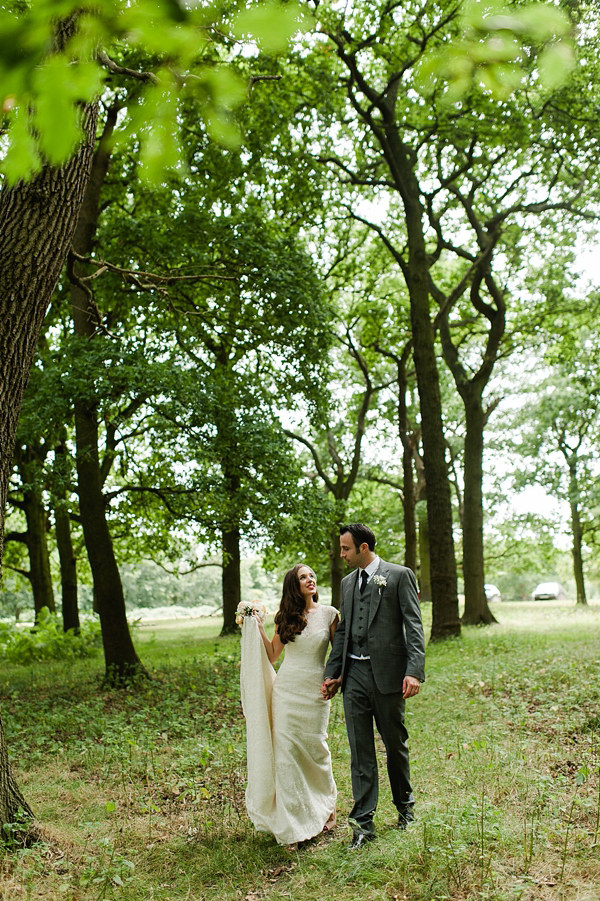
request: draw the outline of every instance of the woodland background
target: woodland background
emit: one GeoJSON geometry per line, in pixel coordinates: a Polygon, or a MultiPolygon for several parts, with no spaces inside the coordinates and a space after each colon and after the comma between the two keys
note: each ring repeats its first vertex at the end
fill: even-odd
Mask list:
{"type": "MultiPolygon", "coordinates": [[[[202,5],[100,2],[92,9],[43,1],[2,7],[0,53],[2,100],[0,219],[0,489],[3,616],[35,623],[34,630],[6,626],[0,634],[6,660],[20,666],[45,657],[82,656],[102,644],[105,688],[135,685],[152,675],[131,634],[135,608],[210,607],[224,643],[235,630],[235,609],[241,599],[263,598],[276,605],[283,570],[301,558],[316,569],[325,599],[337,605],[342,568],[337,538],[341,523],[361,519],[374,527],[382,556],[411,566],[417,574],[432,645],[461,639],[471,626],[491,626],[509,607],[487,602],[485,584],[497,584],[505,601],[527,603],[538,580],[560,581],[572,606],[592,618],[598,589],[600,399],[597,246],[599,134],[597,9],[594,4],[407,2],[202,5]]],[[[0,723],[0,822],[6,827],[34,816],[11,773],[0,723]]]]}

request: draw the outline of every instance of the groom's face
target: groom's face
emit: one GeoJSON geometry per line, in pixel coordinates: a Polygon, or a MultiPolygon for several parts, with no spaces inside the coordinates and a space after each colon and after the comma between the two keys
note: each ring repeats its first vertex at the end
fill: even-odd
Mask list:
{"type": "Polygon", "coordinates": [[[362,545],[357,549],[355,545],[353,537],[350,532],[345,532],[340,537],[340,555],[350,567],[356,567],[363,566],[365,554],[364,551],[368,551],[368,546],[366,543],[362,545]]]}

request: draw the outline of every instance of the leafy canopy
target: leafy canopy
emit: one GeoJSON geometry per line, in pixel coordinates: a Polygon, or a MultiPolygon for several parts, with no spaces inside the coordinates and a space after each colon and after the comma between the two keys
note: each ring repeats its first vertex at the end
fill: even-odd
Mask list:
{"type": "Polygon", "coordinates": [[[298,30],[302,16],[295,3],[265,2],[251,5],[231,3],[180,3],[175,0],[98,0],[87,8],[72,0],[38,0],[30,4],[15,2],[0,6],[0,100],[3,124],[9,138],[1,170],[10,184],[34,174],[46,162],[58,166],[66,161],[79,143],[81,107],[99,97],[110,74],[128,75],[137,80],[140,89],[128,101],[128,116],[122,138],[137,134],[142,150],[142,170],[150,180],[157,180],[165,168],[178,166],[181,156],[177,122],[179,101],[191,96],[197,101],[200,113],[213,137],[228,145],[238,142],[238,133],[228,111],[246,97],[247,85],[227,64],[235,53],[263,50],[271,54],[282,50],[298,30]]]}

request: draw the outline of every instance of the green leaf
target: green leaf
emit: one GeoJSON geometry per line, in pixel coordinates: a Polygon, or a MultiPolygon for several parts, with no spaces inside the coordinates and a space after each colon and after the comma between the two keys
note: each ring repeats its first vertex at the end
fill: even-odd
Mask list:
{"type": "Polygon", "coordinates": [[[575,58],[572,45],[567,41],[560,41],[545,48],[540,55],[538,61],[538,71],[541,83],[546,90],[554,90],[563,85],[567,80],[575,64],[575,58]]]}
{"type": "Polygon", "coordinates": [[[24,108],[19,108],[16,112],[10,131],[9,147],[2,165],[2,170],[9,184],[13,184],[40,170],[42,166],[36,143],[31,131],[29,118],[24,108]]]}
{"type": "Polygon", "coordinates": [[[176,86],[168,73],[162,72],[160,83],[147,88],[138,107],[134,110],[133,123],[141,130],[140,176],[144,182],[159,182],[165,170],[178,168],[181,157],[181,149],[179,137],[179,124],[177,120],[176,86]]]}
{"type": "Polygon", "coordinates": [[[234,121],[220,111],[213,108],[205,111],[205,118],[207,129],[211,137],[219,143],[228,148],[235,149],[239,147],[241,141],[241,137],[239,129],[234,121]]]}
{"type": "Polygon", "coordinates": [[[440,53],[432,53],[424,55],[415,67],[415,87],[423,96],[428,97],[433,95],[438,83],[439,78],[441,74],[442,62],[440,53]]]}
{"type": "Polygon", "coordinates": [[[239,104],[247,97],[248,90],[247,83],[232,70],[223,65],[215,69],[206,69],[201,80],[204,90],[208,87],[213,103],[226,108],[230,108],[239,104]]]}
{"type": "Polygon", "coordinates": [[[271,2],[242,11],[235,19],[232,29],[233,34],[239,38],[253,38],[265,50],[271,52],[277,52],[285,49],[290,39],[301,30],[304,17],[299,7],[294,4],[284,6],[271,2]]]}
{"type": "Polygon", "coordinates": [[[507,99],[519,85],[524,75],[517,65],[498,64],[484,67],[478,70],[478,76],[481,84],[486,88],[496,97],[500,99],[507,99]]]}
{"type": "Polygon", "coordinates": [[[522,23],[524,32],[534,40],[543,41],[559,36],[567,35],[571,29],[571,23],[564,11],[546,3],[538,3],[526,6],[517,13],[519,19],[522,23]]]}
{"type": "Polygon", "coordinates": [[[34,109],[34,123],[39,136],[40,149],[51,164],[59,165],[66,160],[73,151],[80,135],[78,112],[73,102],[68,60],[60,56],[54,56],[35,74],[34,84],[38,94],[34,109]]]}

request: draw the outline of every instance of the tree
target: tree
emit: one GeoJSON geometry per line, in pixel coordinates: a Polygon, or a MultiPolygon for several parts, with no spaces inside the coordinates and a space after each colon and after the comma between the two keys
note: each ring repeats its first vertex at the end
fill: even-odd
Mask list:
{"type": "Polygon", "coordinates": [[[48,515],[43,496],[43,482],[42,477],[44,461],[49,449],[37,443],[29,444],[17,442],[15,453],[16,468],[19,472],[22,489],[22,496],[19,500],[13,492],[10,499],[12,505],[21,510],[26,521],[26,530],[22,532],[10,531],[5,536],[5,542],[16,540],[23,543],[27,549],[29,561],[29,571],[19,571],[29,580],[33,594],[35,615],[36,619],[44,607],[52,613],[56,612],[47,536],[48,530],[48,515]]]}
{"type": "Polygon", "coordinates": [[[361,469],[363,442],[367,426],[367,419],[382,384],[375,382],[364,355],[357,345],[351,330],[348,326],[344,335],[340,337],[340,344],[343,349],[342,359],[338,363],[337,377],[341,384],[343,393],[349,397],[349,403],[339,406],[335,418],[333,409],[322,404],[319,419],[320,428],[317,432],[317,440],[306,435],[298,429],[285,429],[286,434],[308,450],[318,477],[322,484],[325,495],[332,499],[331,510],[333,517],[330,529],[328,547],[332,596],[332,604],[339,608],[341,580],[344,574],[344,564],[340,556],[339,543],[339,529],[345,520],[348,500],[358,481],[361,469]]]}
{"type": "Polygon", "coordinates": [[[573,570],[578,604],[587,604],[584,569],[584,542],[586,533],[598,529],[593,513],[598,503],[596,458],[600,437],[600,387],[597,376],[597,358],[585,367],[575,361],[554,365],[554,372],[535,388],[534,399],[528,400],[526,418],[522,419],[519,448],[527,466],[518,479],[521,484],[535,482],[544,486],[552,496],[563,500],[569,505],[572,546],[573,570]]]}
{"type": "MultiPolygon", "coordinates": [[[[506,231],[520,229],[525,215],[541,216],[551,210],[576,210],[587,163],[583,146],[578,144],[578,171],[566,171],[563,167],[565,127],[562,102],[545,106],[544,92],[534,100],[512,92],[516,84],[552,84],[540,75],[545,64],[533,54],[517,73],[511,65],[497,71],[513,75],[510,89],[496,91],[490,71],[482,91],[471,90],[471,73],[457,94],[435,80],[430,91],[426,82],[432,56],[440,59],[461,35],[457,9],[448,3],[400,7],[374,2],[344,13],[319,9],[319,31],[331,41],[341,66],[329,65],[327,101],[323,108],[323,123],[329,121],[336,105],[337,131],[310,135],[322,162],[339,173],[349,214],[370,226],[397,263],[409,294],[415,367],[421,403],[422,431],[432,554],[432,584],[434,599],[433,638],[459,633],[450,499],[434,334],[439,327],[444,353],[466,407],[467,428],[465,464],[465,578],[467,623],[493,620],[484,595],[482,487],[483,428],[495,401],[485,403],[483,395],[499,352],[505,321],[505,295],[493,266],[494,253],[507,253],[506,231]],[[385,196],[385,209],[364,213],[365,199],[372,203],[385,196]],[[470,341],[466,342],[461,322],[471,321],[470,341]],[[472,307],[468,314],[458,303],[468,297],[472,307]],[[538,196],[542,183],[548,187],[542,202],[538,196]],[[547,129],[557,138],[547,143],[547,129]],[[448,101],[461,96],[457,108],[448,101]]],[[[329,49],[323,40],[315,44],[311,60],[313,71],[329,49]]],[[[548,37],[547,20],[537,36],[543,41],[548,37]]],[[[571,149],[575,143],[569,134],[565,142],[571,149]]]]}
{"type": "Polygon", "coordinates": [[[188,434],[193,458],[206,467],[204,477],[210,514],[201,515],[205,524],[211,519],[213,529],[220,526],[224,565],[223,573],[224,631],[235,629],[235,611],[240,599],[240,540],[244,533],[248,538],[255,527],[272,530],[269,522],[295,507],[289,449],[283,445],[274,412],[304,395],[309,401],[319,393],[319,359],[326,354],[328,309],[321,299],[321,288],[311,264],[290,228],[284,231],[251,205],[246,211],[241,197],[235,213],[201,225],[197,219],[189,245],[199,248],[208,240],[213,253],[225,262],[222,271],[229,279],[173,290],[171,297],[176,313],[175,332],[182,355],[182,383],[175,396],[188,402],[187,416],[179,417],[180,433],[188,434]]]}
{"type": "MultiPolygon", "coordinates": [[[[146,102],[136,109],[131,128],[140,131],[154,121],[146,147],[146,167],[151,174],[162,168],[170,154],[171,163],[177,163],[177,98],[180,87],[203,93],[214,129],[225,135],[227,124],[223,100],[225,93],[241,99],[242,91],[223,78],[225,90],[221,91],[213,67],[201,64],[202,77],[197,79],[197,27],[202,25],[209,34],[214,8],[188,10],[176,4],[162,8],[141,3],[122,9],[120,4],[107,2],[85,12],[77,3],[57,21],[52,3],[41,2],[27,7],[3,7],[1,23],[4,45],[11,52],[2,57],[0,74],[5,94],[3,110],[11,119],[11,145],[2,169],[11,182],[3,182],[0,199],[0,561],[2,556],[6,500],[19,412],[46,310],[70,247],[89,178],[95,144],[98,110],[97,97],[101,89],[98,61],[110,71],[124,69],[107,55],[105,49],[115,37],[126,48],[128,37],[139,36],[140,43],[156,49],[154,72],[142,73],[132,67],[129,72],[147,86],[146,102]],[[14,47],[27,48],[15,64],[14,47]],[[187,77],[180,79],[177,62],[187,77]],[[36,173],[28,183],[18,180],[36,173]]],[[[14,783],[8,767],[4,736],[0,730],[0,826],[11,809],[14,783]]],[[[295,11],[284,11],[283,19],[294,26],[278,30],[276,46],[296,29],[295,11]]],[[[236,24],[241,35],[252,31],[252,24],[242,17],[236,24]]]]}

